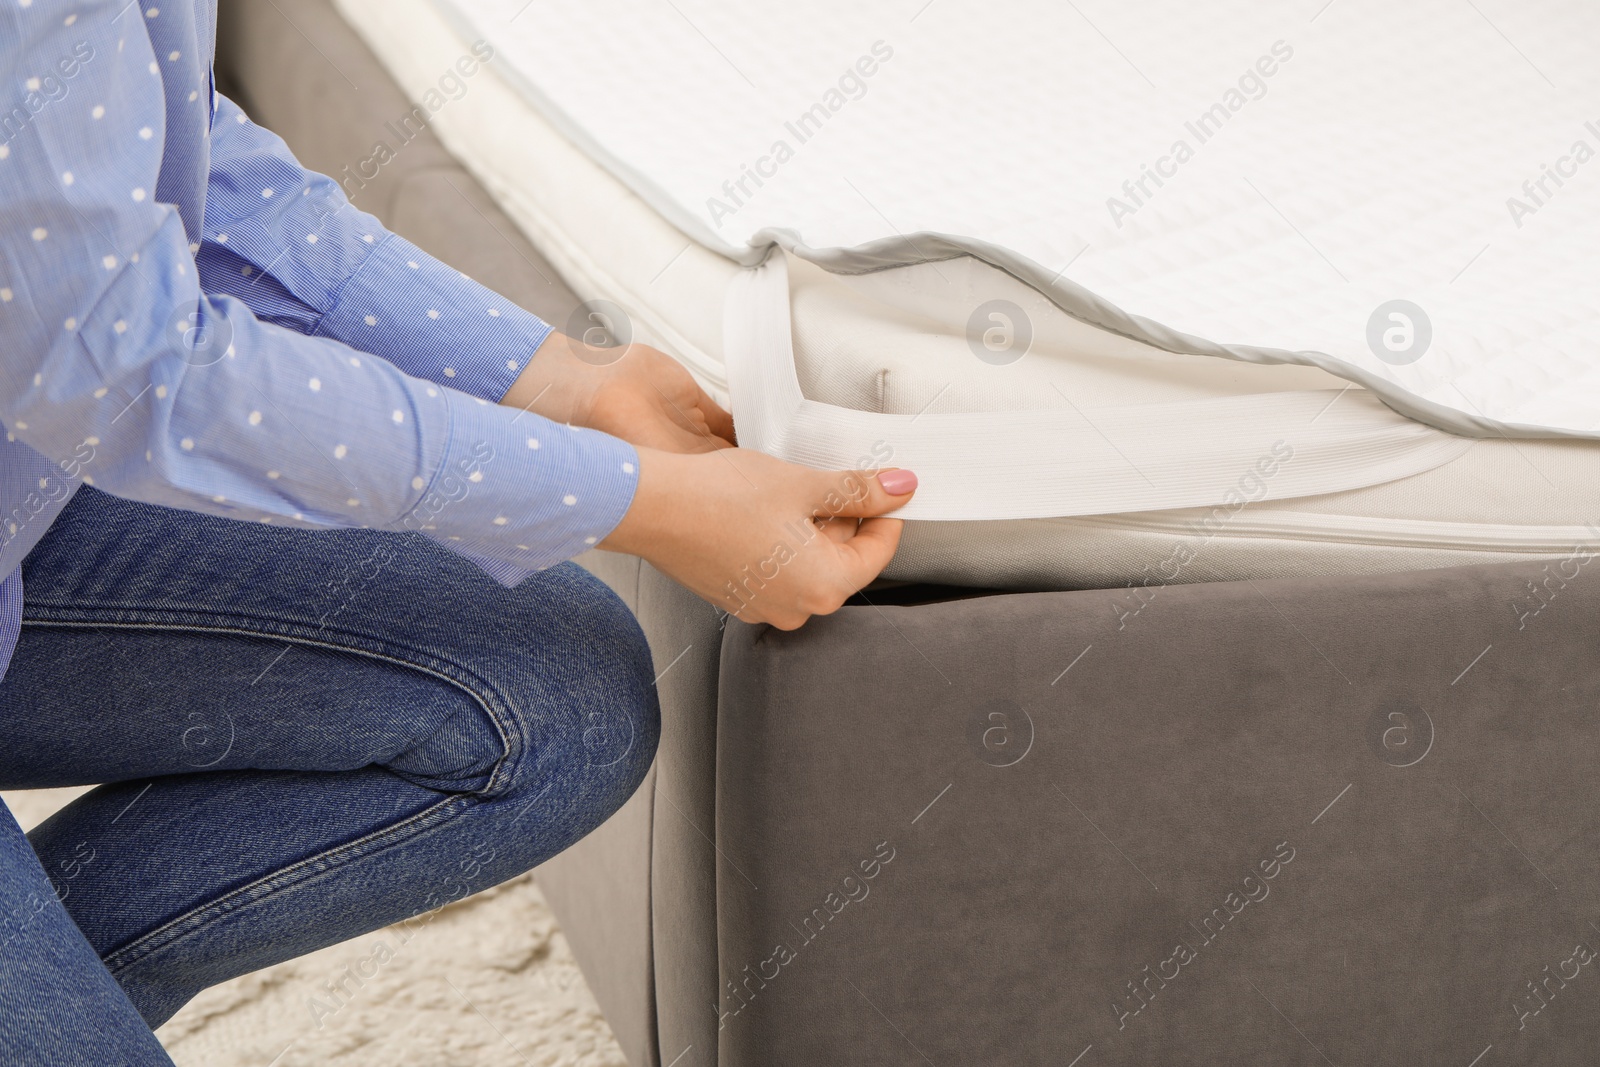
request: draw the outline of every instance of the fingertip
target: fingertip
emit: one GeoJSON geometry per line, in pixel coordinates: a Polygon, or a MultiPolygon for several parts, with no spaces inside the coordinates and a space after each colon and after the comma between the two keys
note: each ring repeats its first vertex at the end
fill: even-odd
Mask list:
{"type": "Polygon", "coordinates": [[[915,491],[918,485],[918,479],[914,472],[898,468],[893,468],[880,471],[877,476],[877,480],[885,491],[894,496],[905,496],[915,491]]]}

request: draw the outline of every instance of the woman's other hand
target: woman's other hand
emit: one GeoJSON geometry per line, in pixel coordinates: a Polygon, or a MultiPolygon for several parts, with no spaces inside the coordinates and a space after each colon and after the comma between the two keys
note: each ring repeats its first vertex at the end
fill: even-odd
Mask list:
{"type": "Polygon", "coordinates": [[[683,366],[660,350],[639,343],[617,348],[596,348],[555,331],[547,337],[501,402],[557,421],[605,432],[639,447],[681,454],[700,453],[735,447],[732,417],[703,391],[683,366]]]}

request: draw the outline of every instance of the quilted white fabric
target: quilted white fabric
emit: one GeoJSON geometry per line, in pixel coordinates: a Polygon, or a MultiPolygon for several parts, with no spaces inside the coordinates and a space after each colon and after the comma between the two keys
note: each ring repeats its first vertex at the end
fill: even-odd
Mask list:
{"type": "Polygon", "coordinates": [[[1081,319],[1181,352],[1309,363],[1368,386],[1408,415],[1469,436],[1600,435],[1600,71],[1589,54],[1600,35],[1600,8],[1579,1],[1315,0],[1294,4],[1004,0],[979,5],[920,0],[893,3],[592,0],[439,0],[472,36],[490,39],[534,105],[688,235],[749,265],[775,240],[834,269],[855,270],[973,251],[1036,285],[1081,319]]]}

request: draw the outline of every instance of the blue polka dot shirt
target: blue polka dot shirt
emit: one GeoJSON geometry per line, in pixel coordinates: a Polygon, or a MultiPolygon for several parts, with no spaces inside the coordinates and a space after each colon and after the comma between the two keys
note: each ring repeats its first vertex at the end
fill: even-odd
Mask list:
{"type": "Polygon", "coordinates": [[[424,253],[348,203],[336,181],[302,168],[285,145],[212,88],[213,0],[0,0],[0,425],[0,671],[15,644],[23,594],[18,564],[80,484],[90,484],[119,496],[249,521],[304,527],[362,527],[416,531],[469,558],[508,586],[605,538],[632,503],[638,455],[626,442],[497,404],[551,330],[539,319],[424,253]]]}

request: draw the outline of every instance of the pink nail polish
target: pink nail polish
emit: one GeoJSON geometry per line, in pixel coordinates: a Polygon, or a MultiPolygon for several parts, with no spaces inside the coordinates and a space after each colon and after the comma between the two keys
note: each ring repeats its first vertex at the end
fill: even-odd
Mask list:
{"type": "Polygon", "coordinates": [[[912,471],[901,469],[882,471],[877,476],[880,483],[885,490],[892,495],[907,495],[917,488],[918,480],[912,471]]]}

